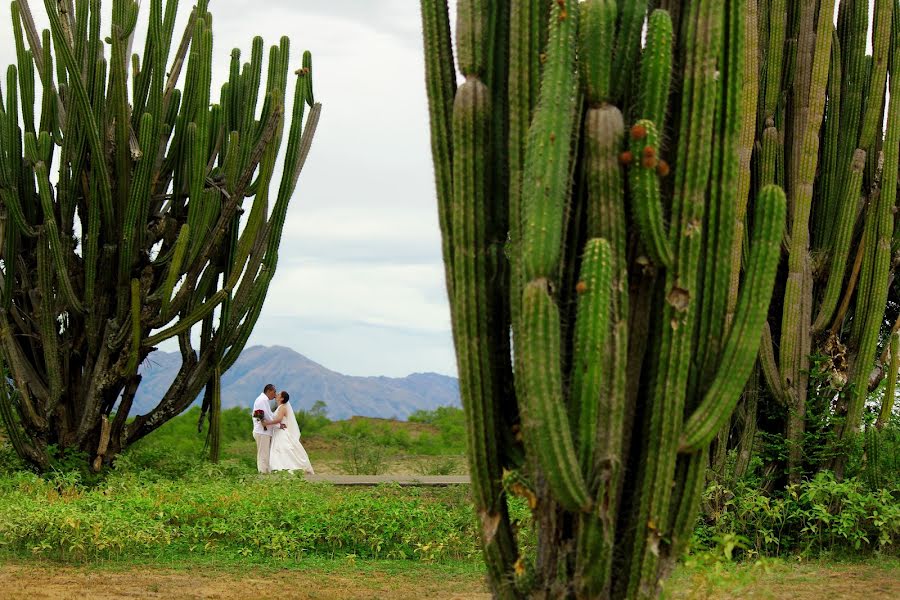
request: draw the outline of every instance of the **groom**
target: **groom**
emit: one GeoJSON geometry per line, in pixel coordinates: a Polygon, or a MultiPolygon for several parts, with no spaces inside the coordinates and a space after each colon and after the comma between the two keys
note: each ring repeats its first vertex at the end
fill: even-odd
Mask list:
{"type": "Polygon", "coordinates": [[[281,419],[276,420],[269,402],[276,397],[276,390],[274,385],[270,383],[264,387],[263,391],[256,399],[253,406],[253,413],[260,410],[264,412],[263,421],[253,418],[253,434],[257,447],[257,465],[259,473],[267,473],[271,472],[269,460],[273,430],[273,426],[279,424],[281,419]]]}

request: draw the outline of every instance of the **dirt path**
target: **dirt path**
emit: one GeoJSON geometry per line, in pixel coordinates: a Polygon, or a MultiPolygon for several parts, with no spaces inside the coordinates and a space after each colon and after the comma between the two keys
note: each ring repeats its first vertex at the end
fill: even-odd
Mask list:
{"type": "MultiPolygon", "coordinates": [[[[236,600],[245,598],[283,600],[372,599],[489,600],[483,580],[477,573],[456,573],[443,571],[439,566],[406,568],[395,565],[380,570],[378,566],[277,570],[267,577],[260,567],[248,567],[246,573],[239,567],[198,567],[194,570],[136,566],[69,567],[46,562],[28,563],[23,561],[0,565],[0,599],[65,600],[161,599],[166,598],[236,600]]],[[[666,599],[717,600],[733,599],[864,600],[892,600],[900,597],[900,569],[866,564],[784,563],[767,570],[739,567],[718,574],[709,570],[687,571],[681,568],[667,586],[666,599]]]]}
{"type": "Polygon", "coordinates": [[[204,567],[191,571],[144,567],[121,570],[66,567],[50,564],[29,565],[24,563],[0,565],[0,599],[52,600],[187,599],[229,600],[248,599],[297,599],[310,600],[355,599],[390,600],[426,598],[430,600],[490,600],[480,578],[432,573],[397,574],[375,571],[364,573],[324,573],[318,570],[307,572],[295,570],[274,571],[269,578],[259,567],[251,567],[246,576],[234,571],[220,572],[204,567]]]}
{"type": "Polygon", "coordinates": [[[721,600],[737,598],[751,600],[894,600],[900,597],[900,570],[896,559],[885,558],[884,564],[848,564],[819,562],[797,563],[778,563],[768,568],[757,568],[748,565],[721,571],[710,569],[691,571],[680,568],[666,586],[669,591],[665,597],[672,600],[721,600]]]}

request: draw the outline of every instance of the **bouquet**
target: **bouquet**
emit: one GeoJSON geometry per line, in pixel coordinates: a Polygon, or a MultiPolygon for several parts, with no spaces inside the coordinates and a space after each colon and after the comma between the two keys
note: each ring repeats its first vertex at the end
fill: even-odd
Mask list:
{"type": "MultiPolygon", "coordinates": [[[[253,414],[253,418],[260,422],[262,424],[264,420],[265,414],[263,410],[259,409],[260,410],[255,410],[253,414]]],[[[262,429],[267,430],[267,428],[264,424],[262,429]]]]}

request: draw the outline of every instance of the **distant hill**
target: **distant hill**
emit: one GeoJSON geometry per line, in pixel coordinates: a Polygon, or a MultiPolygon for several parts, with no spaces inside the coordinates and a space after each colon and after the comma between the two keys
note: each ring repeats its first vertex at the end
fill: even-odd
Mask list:
{"type": "MultiPolygon", "coordinates": [[[[434,373],[416,373],[403,378],[349,376],[332,371],[289,348],[278,346],[254,346],[245,349],[233,366],[222,378],[222,408],[240,406],[249,408],[266,383],[270,382],[290,393],[292,406],[296,409],[309,409],[318,399],[326,402],[328,417],[334,420],[345,419],[355,415],[373,417],[406,419],[412,412],[422,409],[431,410],[440,406],[460,406],[458,379],[434,373]]],[[[154,407],[173,381],[181,364],[180,354],[154,351],[139,369],[143,377],[137,393],[132,414],[143,414],[154,407]]]]}

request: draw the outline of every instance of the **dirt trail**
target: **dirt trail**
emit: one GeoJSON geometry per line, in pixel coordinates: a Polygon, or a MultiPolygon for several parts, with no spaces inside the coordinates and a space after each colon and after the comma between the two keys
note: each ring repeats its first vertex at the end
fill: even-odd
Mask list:
{"type": "Polygon", "coordinates": [[[99,570],[43,564],[36,566],[21,564],[0,565],[0,599],[54,600],[185,599],[233,600],[241,599],[308,600],[353,599],[391,600],[427,598],[431,600],[490,600],[480,579],[453,577],[437,580],[433,576],[425,579],[374,572],[350,577],[317,572],[309,573],[293,570],[274,571],[269,578],[259,570],[249,571],[246,577],[234,572],[219,572],[199,567],[195,573],[157,568],[135,568],[127,570],[99,570]]]}
{"type": "MultiPolygon", "coordinates": [[[[448,600],[490,600],[483,579],[476,574],[459,575],[417,570],[400,573],[347,569],[334,573],[317,569],[273,571],[269,577],[257,567],[250,567],[246,574],[233,567],[225,570],[199,566],[195,571],[148,567],[72,567],[43,562],[34,563],[16,562],[0,566],[0,599],[53,600],[185,599],[235,600],[239,599],[308,600],[352,599],[393,600],[407,599],[448,600]]],[[[783,564],[769,573],[739,569],[723,580],[702,571],[677,574],[667,587],[666,598],[717,600],[733,599],[864,600],[893,600],[900,597],[900,569],[880,568],[870,565],[807,563],[799,565],[783,564]]]]}
{"type": "Polygon", "coordinates": [[[671,600],[723,600],[727,599],[768,600],[895,600],[900,597],[900,568],[896,568],[896,561],[888,559],[885,567],[863,564],[849,564],[814,562],[793,564],[789,563],[779,564],[768,572],[760,571],[753,572],[752,567],[744,567],[717,576],[709,571],[678,572],[668,584],[669,592],[665,597],[671,600]]]}

